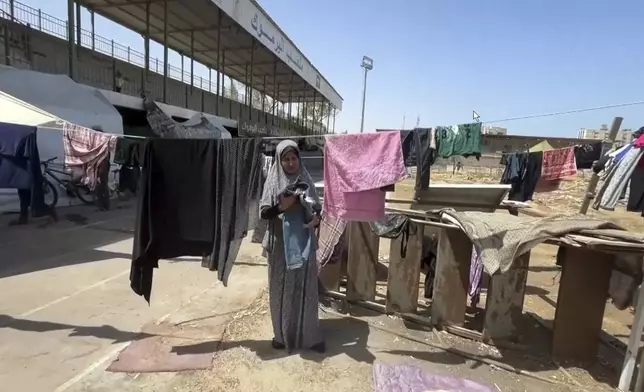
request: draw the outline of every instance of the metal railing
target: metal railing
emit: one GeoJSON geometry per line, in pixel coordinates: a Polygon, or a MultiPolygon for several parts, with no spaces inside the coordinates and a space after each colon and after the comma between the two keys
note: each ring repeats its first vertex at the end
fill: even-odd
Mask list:
{"type": "MultiPolygon", "coordinates": [[[[40,10],[16,1],[13,2],[13,12],[9,0],[0,0],[0,19],[11,19],[13,14],[13,21],[63,40],[68,41],[68,22],[45,13],[40,10]]],[[[82,47],[141,68],[145,68],[145,55],[129,46],[124,46],[112,40],[105,38],[85,29],[81,29],[80,39],[82,47]]],[[[168,77],[189,85],[192,78],[194,88],[203,90],[216,95],[217,87],[211,80],[200,77],[178,67],[168,65],[168,77]]],[[[232,89],[221,85],[222,97],[247,105],[244,85],[232,89]]],[[[164,62],[157,58],[149,57],[149,71],[163,76],[164,62]]],[[[265,111],[260,102],[250,102],[252,107],[261,111],[265,111]]],[[[285,119],[288,117],[285,110],[276,110],[276,115],[285,119]]],[[[297,116],[295,109],[290,120],[294,122],[297,116]]],[[[254,90],[253,94],[261,96],[259,91],[254,90]]],[[[213,69],[213,75],[216,79],[217,71],[213,69]]],[[[73,41],[77,42],[76,33],[73,41]]]]}

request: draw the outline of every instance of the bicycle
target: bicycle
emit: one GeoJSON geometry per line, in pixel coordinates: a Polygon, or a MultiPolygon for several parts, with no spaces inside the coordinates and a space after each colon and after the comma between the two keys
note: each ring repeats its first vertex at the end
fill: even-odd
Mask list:
{"type": "Polygon", "coordinates": [[[43,191],[46,199],[50,195],[52,199],[50,203],[44,203],[50,207],[54,207],[57,205],[59,197],[58,191],[56,185],[64,190],[68,197],[76,197],[83,203],[87,205],[94,205],[95,203],[94,193],[87,186],[72,180],[71,173],[63,169],[53,169],[48,166],[58,157],[54,157],[40,163],[43,169],[43,191]],[[60,174],[69,179],[63,179],[59,178],[60,174]]]}

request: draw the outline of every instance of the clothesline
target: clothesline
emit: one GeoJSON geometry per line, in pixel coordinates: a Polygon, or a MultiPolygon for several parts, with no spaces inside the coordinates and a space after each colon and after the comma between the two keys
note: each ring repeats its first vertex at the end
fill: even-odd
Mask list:
{"type": "MultiPolygon", "coordinates": [[[[101,133],[107,135],[111,135],[122,138],[149,139],[147,138],[149,137],[132,135],[118,134],[100,131],[87,127],[81,125],[81,127],[85,128],[86,130],[101,133]]],[[[63,125],[66,123],[71,123],[67,121],[59,118],[56,118],[56,124],[59,125],[63,125]]],[[[57,128],[51,127],[43,127],[46,128],[51,129],[55,129],[57,128]]]]}
{"type": "MultiPolygon", "coordinates": [[[[552,149],[552,150],[556,150],[565,149],[573,147],[581,147],[585,145],[591,144],[593,145],[597,143],[607,143],[604,141],[599,141],[599,140],[594,143],[585,143],[570,145],[565,147],[553,148],[552,149]]],[[[503,155],[507,155],[514,154],[518,152],[532,152],[528,150],[531,148],[526,145],[524,149],[517,151],[504,152],[500,153],[503,155]]],[[[536,152],[543,152],[541,151],[533,151],[536,152]]]]}

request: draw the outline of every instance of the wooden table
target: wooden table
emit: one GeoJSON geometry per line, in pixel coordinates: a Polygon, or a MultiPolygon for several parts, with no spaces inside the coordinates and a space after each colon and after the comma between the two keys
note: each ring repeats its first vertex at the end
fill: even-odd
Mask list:
{"type": "MultiPolygon", "coordinates": [[[[392,240],[390,253],[386,301],[385,305],[375,303],[379,240],[371,231],[367,223],[351,222],[348,227],[349,255],[347,265],[347,290],[343,298],[387,313],[410,314],[418,311],[418,291],[421,265],[423,228],[429,228],[440,233],[431,310],[431,323],[440,327],[464,326],[468,293],[472,243],[459,226],[449,223],[431,221],[426,212],[389,208],[390,212],[399,212],[409,216],[417,229],[409,239],[406,255],[401,252],[402,238],[392,240]]],[[[596,356],[615,253],[644,253],[644,244],[605,240],[577,234],[550,238],[543,242],[565,248],[553,329],[551,349],[553,358],[593,363],[596,356]]],[[[519,321],[523,316],[523,307],[530,256],[528,252],[517,258],[507,272],[492,275],[489,281],[482,339],[491,342],[517,339],[519,321]]],[[[339,280],[339,267],[337,272],[332,280],[339,280]]]]}
{"type": "MultiPolygon", "coordinates": [[[[586,362],[595,362],[614,259],[616,252],[644,253],[644,245],[615,241],[602,240],[574,234],[574,244],[565,237],[548,239],[545,243],[564,247],[562,272],[559,287],[552,337],[551,353],[556,359],[586,362]]],[[[436,325],[463,325],[469,282],[469,272],[472,244],[461,228],[453,224],[452,228],[444,229],[439,242],[432,308],[432,322],[436,325]]],[[[530,251],[517,258],[507,272],[492,275],[489,284],[483,333],[484,337],[493,340],[511,340],[516,338],[519,319],[522,315],[530,251]]]]}

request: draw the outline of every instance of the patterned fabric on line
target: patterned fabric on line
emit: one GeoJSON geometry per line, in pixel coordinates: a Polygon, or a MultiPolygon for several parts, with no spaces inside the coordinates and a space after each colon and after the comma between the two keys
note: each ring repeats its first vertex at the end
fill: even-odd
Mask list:
{"type": "Polygon", "coordinates": [[[626,187],[638,163],[644,154],[644,150],[637,148],[631,148],[625,155],[615,168],[611,178],[605,182],[600,191],[602,193],[600,207],[607,210],[614,210],[622,192],[626,187]]]}
{"type": "Polygon", "coordinates": [[[347,226],[347,221],[340,218],[332,217],[327,214],[323,214],[320,225],[317,258],[320,268],[324,266],[329,261],[347,226]]]}
{"type": "Polygon", "coordinates": [[[575,175],[577,171],[576,164],[574,147],[565,148],[543,151],[543,160],[541,176],[541,180],[554,180],[570,176],[575,175]]]}
{"type": "Polygon", "coordinates": [[[80,168],[84,171],[83,183],[93,190],[98,182],[98,169],[101,162],[109,156],[109,153],[115,151],[117,139],[117,136],[99,132],[80,126],[65,122],[63,129],[63,141],[65,157],[65,165],[70,168],[80,168]]]}

